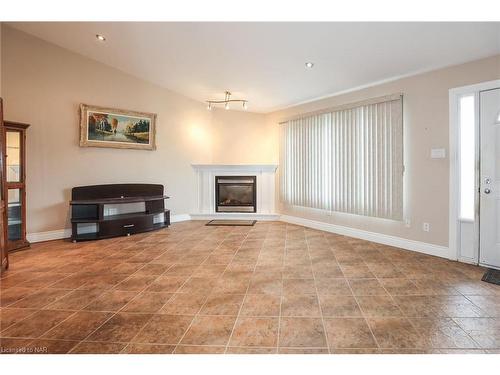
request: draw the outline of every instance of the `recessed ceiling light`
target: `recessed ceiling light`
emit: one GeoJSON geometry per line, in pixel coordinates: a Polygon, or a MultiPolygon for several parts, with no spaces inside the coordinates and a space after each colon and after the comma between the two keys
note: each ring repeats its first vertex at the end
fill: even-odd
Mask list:
{"type": "Polygon", "coordinates": [[[315,63],[310,62],[306,62],[305,64],[306,68],[310,69],[313,68],[314,64],[315,63]]]}
{"type": "Polygon", "coordinates": [[[96,33],[96,37],[99,41],[104,42],[106,39],[103,35],[97,34],[96,33]]]}

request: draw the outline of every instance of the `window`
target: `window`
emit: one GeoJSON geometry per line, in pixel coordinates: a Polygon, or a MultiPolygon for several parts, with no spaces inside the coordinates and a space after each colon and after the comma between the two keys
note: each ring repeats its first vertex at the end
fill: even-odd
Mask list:
{"type": "Polygon", "coordinates": [[[403,218],[403,150],[402,95],[393,95],[328,111],[323,113],[308,115],[281,123],[280,189],[281,201],[285,204],[360,215],[399,220],[403,218]]]}
{"type": "Polygon", "coordinates": [[[459,108],[460,118],[460,219],[465,220],[474,220],[475,214],[475,141],[475,99],[474,95],[468,95],[460,98],[460,110],[459,108]]]}

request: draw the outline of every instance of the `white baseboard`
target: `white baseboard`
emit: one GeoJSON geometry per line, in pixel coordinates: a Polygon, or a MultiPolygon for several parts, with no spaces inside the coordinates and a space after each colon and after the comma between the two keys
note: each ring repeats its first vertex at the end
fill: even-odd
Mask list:
{"type": "MultiPolygon", "coordinates": [[[[251,219],[263,221],[274,221],[279,220],[289,223],[338,234],[391,246],[397,247],[430,255],[442,257],[450,259],[454,259],[454,254],[451,253],[448,247],[431,244],[423,242],[358,229],[327,223],[321,222],[289,215],[244,213],[243,214],[233,213],[226,213],[222,214],[180,214],[171,216],[171,223],[192,220],[232,219],[239,220],[246,220],[251,219]]],[[[71,236],[71,229],[61,229],[52,231],[33,233],[27,235],[28,240],[32,243],[68,238],[71,236]]]]}
{"type": "MultiPolygon", "coordinates": [[[[63,229],[43,232],[28,233],[27,236],[28,241],[31,243],[41,242],[54,240],[63,239],[71,237],[71,230],[72,229],[68,228],[63,229]]],[[[189,214],[181,214],[177,215],[172,215],[170,219],[171,219],[171,223],[186,221],[191,219],[189,214]]]]}
{"type": "Polygon", "coordinates": [[[27,236],[28,241],[31,243],[41,242],[54,240],[67,238],[71,237],[71,229],[59,229],[61,230],[57,230],[42,232],[28,233],[27,236]]]}
{"type": "Polygon", "coordinates": [[[172,215],[170,218],[170,222],[173,223],[178,222],[187,221],[191,220],[191,218],[189,214],[180,214],[176,215],[172,215]]]}
{"type": "Polygon", "coordinates": [[[231,213],[226,213],[202,214],[190,214],[192,220],[211,220],[218,219],[222,220],[226,219],[231,220],[247,220],[270,221],[276,221],[280,219],[280,214],[273,214],[251,213],[231,213]]]}
{"type": "Polygon", "coordinates": [[[397,237],[348,227],[327,223],[286,215],[281,215],[281,221],[308,227],[333,233],[361,239],[386,245],[397,247],[430,255],[437,256],[449,259],[454,259],[448,247],[397,237]]]}

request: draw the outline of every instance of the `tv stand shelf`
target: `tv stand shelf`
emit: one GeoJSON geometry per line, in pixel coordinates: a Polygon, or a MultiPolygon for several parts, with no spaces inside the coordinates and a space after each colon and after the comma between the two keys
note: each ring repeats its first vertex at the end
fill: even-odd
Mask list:
{"type": "Polygon", "coordinates": [[[100,203],[104,204],[127,203],[143,202],[148,201],[163,199],[169,199],[169,197],[163,195],[161,196],[152,196],[132,197],[128,197],[122,196],[115,198],[99,199],[73,200],[69,203],[73,205],[88,204],[95,204],[100,203]]]}
{"type": "Polygon", "coordinates": [[[164,201],[170,197],[163,195],[164,185],[150,184],[111,184],[107,185],[100,185],[76,187],[72,189],[71,212],[72,234],[71,238],[74,242],[79,241],[93,240],[133,234],[164,228],[170,226],[170,212],[165,208],[164,201]],[[144,203],[145,211],[121,213],[110,215],[105,215],[105,205],[112,205],[119,211],[120,205],[144,203]],[[89,233],[89,228],[93,229],[89,233]]]}

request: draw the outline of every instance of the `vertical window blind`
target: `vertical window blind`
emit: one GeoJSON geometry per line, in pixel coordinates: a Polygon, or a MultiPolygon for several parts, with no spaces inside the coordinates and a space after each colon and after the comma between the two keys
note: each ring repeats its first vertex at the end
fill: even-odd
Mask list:
{"type": "Polygon", "coordinates": [[[289,120],[280,124],[280,190],[281,200],[284,204],[396,220],[402,220],[403,214],[403,140],[402,95],[398,94],[379,98],[289,120]]]}

